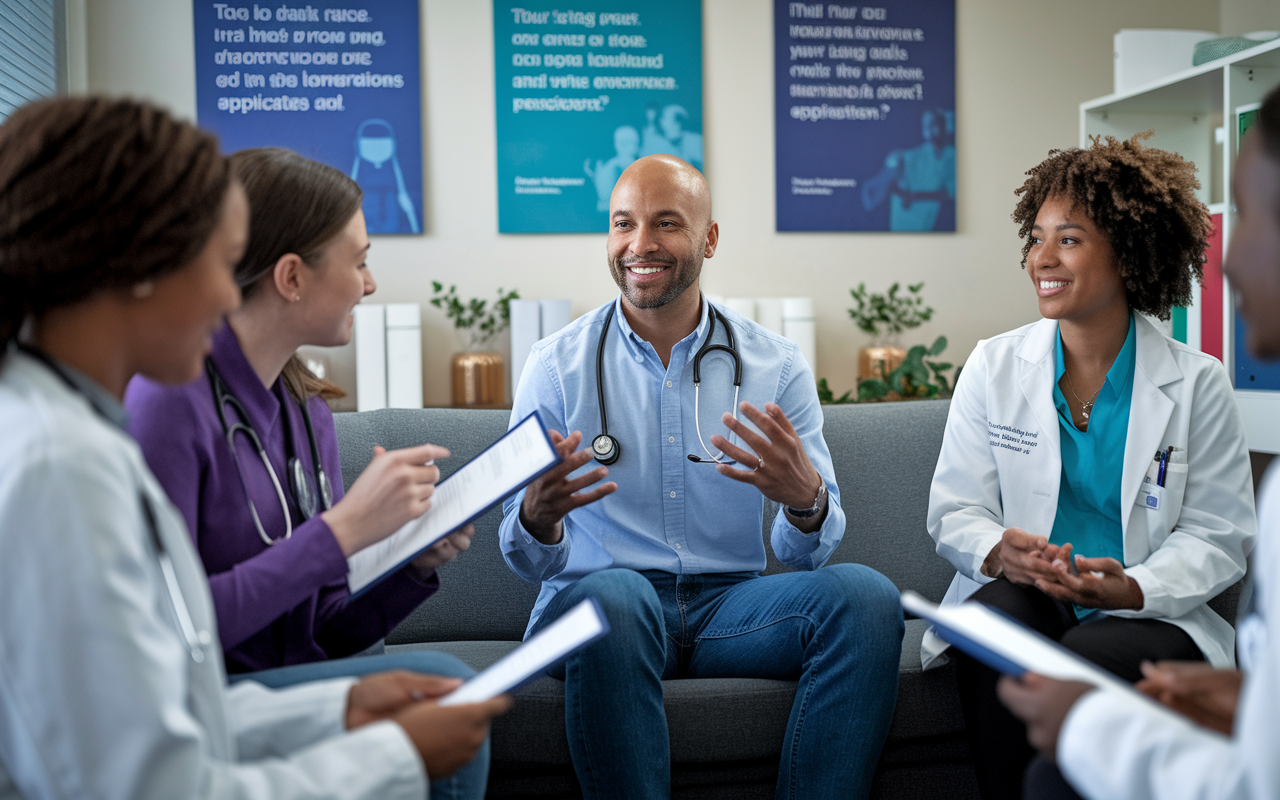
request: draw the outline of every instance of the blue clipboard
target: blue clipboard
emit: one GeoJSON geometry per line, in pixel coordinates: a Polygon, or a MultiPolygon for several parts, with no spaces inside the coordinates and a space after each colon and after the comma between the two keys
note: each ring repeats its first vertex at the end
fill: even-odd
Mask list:
{"type": "Polygon", "coordinates": [[[504,440],[515,430],[525,424],[531,418],[536,420],[543,436],[554,456],[551,462],[536,472],[524,478],[521,482],[505,491],[493,502],[471,515],[463,522],[451,530],[431,541],[393,566],[386,569],[376,578],[349,596],[348,602],[357,599],[403,568],[411,561],[446,535],[475,521],[508,497],[519,491],[554,467],[564,461],[551,440],[545,423],[538,412],[534,411],[509,428],[508,432],[487,447],[473,458],[459,467],[448,477],[440,481],[436,487],[442,486],[456,474],[466,468],[467,465],[480,458],[504,440]]]}
{"type": "MultiPolygon", "coordinates": [[[[903,604],[905,609],[930,622],[934,631],[939,638],[989,667],[1012,677],[1020,677],[1033,669],[1016,662],[978,642],[951,626],[938,612],[938,608],[913,592],[903,592],[903,604]]],[[[1122,687],[1132,691],[1132,686],[1126,681],[1108,670],[1087,660],[1055,641],[1033,629],[999,609],[985,604],[980,604],[988,611],[1020,629],[1022,633],[1059,652],[1071,661],[1077,662],[1094,675],[1096,679],[1080,677],[1072,680],[1082,680],[1122,687]]]]}

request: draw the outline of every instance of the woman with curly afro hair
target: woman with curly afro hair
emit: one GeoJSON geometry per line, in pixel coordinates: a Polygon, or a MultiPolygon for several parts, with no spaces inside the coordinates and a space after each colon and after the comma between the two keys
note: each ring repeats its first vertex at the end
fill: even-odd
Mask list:
{"type": "MultiPolygon", "coordinates": [[[[1233,629],[1206,604],[1241,578],[1256,532],[1249,458],[1232,389],[1220,361],[1164,336],[1146,317],[1168,318],[1172,307],[1190,302],[1192,279],[1200,280],[1210,225],[1207,209],[1192,193],[1199,187],[1192,164],[1173,153],[1146,147],[1137,135],[1128,141],[1096,137],[1088,148],[1057,150],[1027,174],[1013,217],[1023,239],[1023,264],[1045,319],[978,343],[958,383],[931,492],[928,525],[939,551],[958,571],[943,604],[971,599],[994,606],[1126,680],[1139,681],[1143,661],[1195,660],[1228,667],[1234,660],[1233,629]]],[[[1024,726],[998,702],[996,671],[956,653],[960,696],[979,785],[986,799],[1021,797],[1024,772],[1033,755],[1024,726]]],[[[946,644],[928,634],[921,654],[927,665],[940,655],[946,644]]]]}

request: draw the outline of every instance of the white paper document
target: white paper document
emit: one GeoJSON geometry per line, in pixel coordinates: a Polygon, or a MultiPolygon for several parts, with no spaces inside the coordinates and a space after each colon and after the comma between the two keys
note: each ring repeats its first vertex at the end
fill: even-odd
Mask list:
{"type": "Polygon", "coordinates": [[[574,652],[608,633],[609,627],[594,599],[586,599],[525,642],[519,647],[453,692],[441,698],[438,705],[445,706],[469,703],[482,702],[514,689],[574,652]]]}
{"type": "Polygon", "coordinates": [[[1105,670],[1085,660],[1038,633],[976,602],[969,602],[941,608],[914,592],[908,591],[902,594],[902,605],[905,610],[933,623],[940,637],[987,665],[1004,673],[1018,676],[1028,671],[1056,679],[1081,681],[1104,687],[1133,691],[1132,686],[1105,670]]]}
{"type": "Polygon", "coordinates": [[[535,412],[527,417],[491,446],[437,485],[428,511],[387,538],[352,555],[349,559],[348,586],[353,597],[396,570],[447,534],[469,523],[508,495],[517,491],[561,460],[535,412]]]}

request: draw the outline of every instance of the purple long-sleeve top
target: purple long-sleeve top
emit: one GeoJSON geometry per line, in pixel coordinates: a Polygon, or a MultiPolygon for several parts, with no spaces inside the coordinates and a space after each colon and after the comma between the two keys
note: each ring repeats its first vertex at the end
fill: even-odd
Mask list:
{"type": "MultiPolygon", "coordinates": [[[[228,673],[240,673],[352,655],[377,642],[438,588],[438,577],[421,580],[410,565],[354,601],[349,601],[346,560],[329,526],[319,514],[304,521],[287,482],[284,424],[289,425],[297,455],[314,486],[311,454],[299,404],[288,395],[281,378],[268,390],[249,365],[231,328],[226,325],[214,336],[212,358],[228,389],[241,402],[264,447],[283,489],[293,525],[293,535],[286,541],[283,511],[272,480],[247,436],[238,433],[234,440],[244,480],[265,531],[276,543],[266,546],[255,527],[234,459],[215,409],[208,376],[181,387],[166,387],[137,376],[127,388],[125,403],[130,415],[129,430],[139,443],[148,464],[185,519],[208,574],[228,673]]],[[[325,402],[314,396],[307,401],[321,462],[332,484],[335,505],[344,493],[333,417],[325,402]]],[[[225,409],[228,424],[242,421],[228,403],[225,409]]]]}

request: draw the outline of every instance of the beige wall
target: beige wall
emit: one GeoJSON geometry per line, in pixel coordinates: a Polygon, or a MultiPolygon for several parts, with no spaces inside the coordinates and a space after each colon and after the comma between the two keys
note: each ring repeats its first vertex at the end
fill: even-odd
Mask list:
{"type": "Polygon", "coordinates": [[[1280,31],[1280,3],[1275,0],[1220,0],[1220,24],[1217,30],[1224,35],[1238,35],[1255,31],[1280,31]]]}
{"type": "MultiPolygon", "coordinates": [[[[772,3],[768,0],[704,0],[704,112],[707,171],[721,228],[721,250],[704,266],[704,289],[727,295],[812,295],[818,300],[818,376],[828,376],[837,391],[853,387],[857,350],[868,342],[847,317],[848,289],[861,281],[878,290],[895,281],[926,281],[925,296],[936,312],[933,322],[906,338],[908,344],[946,334],[952,342],[947,357],[961,362],[978,339],[1037,319],[1034,296],[1019,266],[1019,243],[1009,215],[1024,172],[1053,148],[1077,145],[1079,102],[1111,92],[1111,34],[1124,27],[1219,28],[1222,4],[1208,0],[957,0],[958,234],[781,234],[774,232],[772,78],[772,3]]],[[[426,234],[419,237],[377,237],[369,260],[380,285],[374,300],[424,303],[426,402],[448,404],[448,360],[456,341],[439,312],[426,305],[432,280],[457,283],[462,293],[490,297],[498,287],[517,288],[527,297],[571,297],[575,316],[609,299],[615,292],[604,262],[604,235],[499,236],[496,232],[496,182],[491,1],[487,0],[423,0],[425,200],[426,234]]],[[[150,97],[187,116],[195,113],[191,4],[182,0],[87,0],[88,88],[150,97]]]]}

